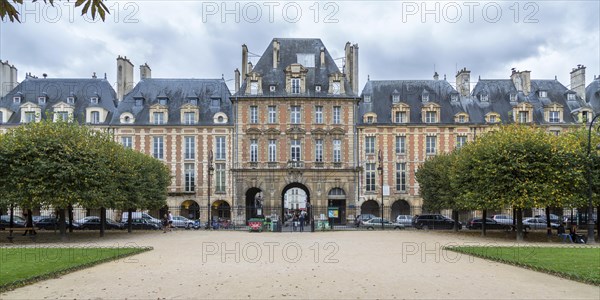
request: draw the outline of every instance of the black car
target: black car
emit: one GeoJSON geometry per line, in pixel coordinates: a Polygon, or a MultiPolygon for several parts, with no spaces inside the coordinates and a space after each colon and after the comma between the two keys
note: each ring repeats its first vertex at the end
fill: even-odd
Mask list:
{"type": "MultiPolygon", "coordinates": [[[[508,225],[499,223],[492,219],[488,218],[486,218],[486,230],[510,230],[512,226],[508,225]]],[[[466,227],[471,230],[480,229],[482,228],[482,218],[472,218],[467,221],[466,227]]]]}
{"type": "MultiPolygon", "coordinates": [[[[24,228],[26,224],[26,220],[19,216],[14,215],[13,218],[13,227],[16,228],[24,228]]],[[[8,215],[3,215],[1,216],[0,217],[0,229],[10,228],[10,216],[8,215]]]]}
{"type": "MultiPolygon", "coordinates": [[[[145,219],[132,219],[132,229],[141,230],[157,230],[162,228],[160,225],[145,219]]],[[[129,223],[126,222],[122,223],[123,228],[127,229],[128,228],[128,224],[129,223]]]]}
{"type": "MultiPolygon", "coordinates": [[[[100,219],[99,217],[97,218],[90,218],[79,224],[79,228],[83,230],[99,230],[100,228],[100,219]]],[[[114,221],[114,220],[107,218],[106,221],[105,229],[122,229],[123,225],[114,221]]]]}
{"type": "MultiPolygon", "coordinates": [[[[58,230],[59,228],[59,222],[57,218],[53,217],[43,217],[33,224],[33,225],[39,229],[50,230],[58,230]]],[[[73,221],[72,228],[77,229],[81,226],[73,221]]],[[[69,228],[68,222],[67,221],[65,228],[69,228]]]]}
{"type": "Polygon", "coordinates": [[[418,229],[426,229],[424,230],[433,229],[450,229],[454,228],[454,224],[458,223],[458,229],[462,229],[462,224],[440,214],[425,214],[423,215],[417,215],[414,217],[412,222],[414,227],[418,229]]]}

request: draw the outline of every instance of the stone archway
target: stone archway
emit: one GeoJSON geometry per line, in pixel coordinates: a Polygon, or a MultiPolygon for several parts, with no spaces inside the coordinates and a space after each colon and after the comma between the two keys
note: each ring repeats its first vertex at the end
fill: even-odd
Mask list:
{"type": "Polygon", "coordinates": [[[231,220],[231,207],[230,205],[227,201],[223,200],[216,200],[211,206],[211,215],[214,221],[215,217],[216,218],[224,220],[231,220]]]}
{"type": "Polygon", "coordinates": [[[256,187],[252,187],[247,190],[246,193],[245,208],[246,206],[246,221],[252,218],[258,217],[263,215],[262,211],[262,207],[264,198],[263,197],[263,193],[261,189],[256,187]]]}
{"type": "Polygon", "coordinates": [[[198,203],[196,201],[192,200],[186,200],[181,203],[180,208],[180,215],[187,218],[194,220],[200,219],[200,207],[198,203]]]}
{"type": "Polygon", "coordinates": [[[294,182],[290,183],[283,188],[281,196],[281,219],[285,224],[286,216],[289,216],[297,211],[305,211],[308,217],[308,219],[312,221],[312,209],[310,203],[310,192],[308,188],[303,183],[294,182]]]}
{"type": "Polygon", "coordinates": [[[328,196],[328,207],[337,208],[338,212],[338,217],[332,219],[334,225],[342,225],[346,224],[346,195],[344,189],[337,187],[339,188],[333,188],[329,191],[328,196]]]}
{"type": "Polygon", "coordinates": [[[366,200],[361,206],[361,213],[362,215],[367,214],[371,214],[378,217],[381,215],[380,207],[377,201],[373,200],[366,200]]]}
{"type": "Polygon", "coordinates": [[[411,207],[409,203],[405,200],[397,200],[392,204],[391,209],[391,216],[390,220],[396,220],[397,216],[400,215],[412,215],[411,211],[411,207]]]}

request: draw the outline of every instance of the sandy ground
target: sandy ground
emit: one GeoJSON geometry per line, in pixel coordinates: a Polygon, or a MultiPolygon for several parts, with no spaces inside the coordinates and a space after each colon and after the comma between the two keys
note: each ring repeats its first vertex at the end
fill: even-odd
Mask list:
{"type": "MultiPolygon", "coordinates": [[[[0,295],[1,299],[53,299],[106,298],[183,299],[187,298],[254,299],[306,298],[315,299],[361,299],[365,298],[400,299],[600,299],[600,288],[521,268],[441,250],[444,245],[471,245],[495,243],[472,237],[458,236],[446,233],[414,231],[282,233],[213,232],[181,230],[164,234],[160,232],[112,235],[108,238],[90,243],[79,241],[66,243],[70,246],[79,245],[125,246],[129,245],[152,246],[155,250],[65,275],[60,278],[37,283],[0,295]]],[[[528,244],[528,248],[519,255],[534,255],[537,244],[528,244]]],[[[515,245],[510,242],[498,240],[498,244],[515,245]]]]}

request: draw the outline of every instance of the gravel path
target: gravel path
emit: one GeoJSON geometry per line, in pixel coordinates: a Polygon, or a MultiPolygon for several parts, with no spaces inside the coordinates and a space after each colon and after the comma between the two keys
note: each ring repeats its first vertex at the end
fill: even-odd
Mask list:
{"type": "MultiPolygon", "coordinates": [[[[444,245],[471,245],[495,243],[472,237],[458,236],[447,233],[412,231],[362,232],[266,233],[185,231],[180,230],[164,234],[160,232],[112,235],[101,241],[94,240],[94,245],[115,246],[135,245],[152,246],[154,250],[114,262],[107,263],[28,286],[0,295],[1,299],[42,299],[119,298],[170,299],[174,298],[267,299],[296,298],[327,299],[357,299],[361,298],[408,299],[600,299],[600,288],[521,268],[441,250],[444,245]]],[[[532,255],[539,244],[527,244],[530,248],[521,255],[532,255]]],[[[91,245],[80,240],[68,245],[91,245]]],[[[496,241],[502,245],[515,245],[505,241],[496,241]]]]}

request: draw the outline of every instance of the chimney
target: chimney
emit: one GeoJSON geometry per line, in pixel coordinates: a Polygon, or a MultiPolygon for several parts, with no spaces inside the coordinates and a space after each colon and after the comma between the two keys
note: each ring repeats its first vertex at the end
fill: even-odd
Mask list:
{"type": "Polygon", "coordinates": [[[358,44],[353,45],[348,41],[345,46],[345,58],[344,73],[349,82],[353,92],[358,94],[358,44]]]}
{"type": "Polygon", "coordinates": [[[247,67],[247,71],[248,73],[252,72],[253,68],[253,66],[252,62],[248,62],[247,67]]]}
{"type": "Polygon", "coordinates": [[[130,60],[125,57],[118,56],[117,61],[117,96],[119,101],[123,100],[124,95],[131,91],[133,88],[133,65],[130,60]]]}
{"type": "Polygon", "coordinates": [[[0,60],[0,97],[3,97],[15,88],[17,84],[17,69],[14,65],[10,65],[8,61],[4,62],[0,60]]]}
{"type": "Polygon", "coordinates": [[[585,101],[586,100],[585,93],[585,71],[586,67],[582,65],[577,65],[577,68],[573,68],[571,72],[570,71],[571,79],[571,86],[570,84],[571,90],[573,90],[580,97],[585,101]]]}
{"type": "Polygon", "coordinates": [[[147,79],[151,78],[151,69],[146,62],[144,65],[140,65],[140,80],[147,79]]]}
{"type": "Polygon", "coordinates": [[[236,68],[234,72],[235,86],[235,92],[237,93],[239,91],[240,87],[240,71],[236,68]]]}
{"type": "Polygon", "coordinates": [[[276,40],[278,39],[274,39],[273,42],[273,69],[276,69],[280,60],[280,43],[276,40]]]}
{"type": "Polygon", "coordinates": [[[98,79],[97,78],[96,72],[93,72],[92,78],[94,79],[98,79]]]}
{"type": "Polygon", "coordinates": [[[529,94],[531,90],[531,86],[530,71],[519,71],[512,68],[511,71],[511,81],[512,79],[514,85],[517,92],[522,92],[525,96],[529,95],[529,94]]]}
{"type": "Polygon", "coordinates": [[[320,50],[320,66],[321,68],[325,68],[325,54],[324,47],[321,47],[320,50]]]}
{"type": "Polygon", "coordinates": [[[244,43],[242,46],[242,64],[241,68],[242,75],[241,73],[242,79],[244,82],[248,73],[247,71],[248,57],[248,49],[246,45],[244,43]]]}
{"type": "Polygon", "coordinates": [[[470,94],[470,70],[467,70],[466,67],[462,69],[456,74],[456,89],[458,93],[462,96],[469,96],[470,94]]]}
{"type": "Polygon", "coordinates": [[[433,78],[435,79],[433,80],[439,80],[439,76],[437,72],[434,72],[433,78]]]}

